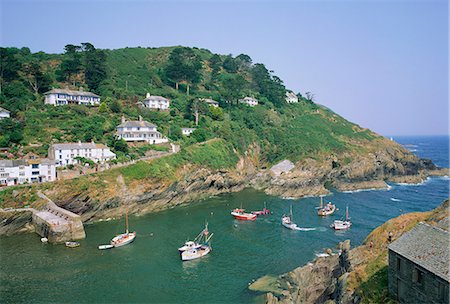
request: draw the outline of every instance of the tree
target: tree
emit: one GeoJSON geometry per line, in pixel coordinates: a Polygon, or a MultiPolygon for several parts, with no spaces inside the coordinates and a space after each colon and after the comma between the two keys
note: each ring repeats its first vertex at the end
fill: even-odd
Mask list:
{"type": "Polygon", "coordinates": [[[58,70],[56,71],[57,79],[61,81],[72,82],[73,76],[77,74],[82,71],[82,60],[81,47],[76,45],[69,44],[64,47],[65,52],[64,57],[61,63],[58,70]]]}
{"type": "Polygon", "coordinates": [[[112,145],[115,151],[118,151],[126,153],[128,152],[128,146],[125,140],[121,139],[114,139],[113,141],[113,145],[112,145]]]}
{"type": "Polygon", "coordinates": [[[311,102],[314,102],[315,99],[315,95],[314,94],[310,92],[306,92],[305,95],[306,95],[306,99],[311,102]]]}
{"type": "Polygon", "coordinates": [[[187,47],[176,47],[171,53],[166,67],[165,68],[165,74],[168,79],[175,84],[176,88],[178,91],[179,83],[183,82],[187,84],[187,95],[189,95],[189,85],[197,83],[201,80],[201,71],[202,67],[201,58],[191,49],[187,47]]]}
{"type": "Polygon", "coordinates": [[[251,72],[254,86],[261,95],[265,97],[276,106],[279,106],[285,103],[285,98],[286,90],[284,85],[282,81],[279,77],[270,75],[271,74],[263,64],[255,64],[252,69],[251,72]]]}
{"type": "Polygon", "coordinates": [[[232,73],[236,73],[238,70],[238,65],[235,60],[232,56],[231,54],[227,56],[223,62],[223,67],[227,72],[232,73]]]}
{"type": "Polygon", "coordinates": [[[219,55],[215,54],[209,59],[209,65],[212,71],[211,72],[211,77],[212,79],[216,79],[220,71],[222,65],[222,61],[219,55]]]}
{"type": "Polygon", "coordinates": [[[0,48],[0,94],[2,91],[3,83],[12,81],[18,78],[18,71],[21,69],[22,65],[16,57],[16,50],[9,48],[0,48]]]}
{"type": "Polygon", "coordinates": [[[106,57],[107,57],[105,51],[97,49],[90,43],[82,43],[82,47],[84,58],[84,67],[85,81],[89,88],[94,91],[97,91],[101,83],[107,78],[106,57]]]}
{"type": "Polygon", "coordinates": [[[225,98],[232,105],[234,101],[237,104],[242,91],[245,87],[246,86],[246,82],[243,76],[238,74],[236,75],[228,75],[222,78],[222,94],[225,98]]]}
{"type": "Polygon", "coordinates": [[[10,146],[15,143],[15,144],[19,144],[23,139],[23,125],[18,122],[17,122],[10,118],[5,118],[0,120],[0,136],[2,144],[3,145],[10,146]]]}
{"type": "Polygon", "coordinates": [[[26,65],[26,72],[25,77],[30,85],[36,96],[40,93],[42,93],[49,90],[52,81],[49,75],[42,72],[40,64],[37,60],[33,60],[33,61],[26,65]]]}
{"type": "Polygon", "coordinates": [[[108,104],[109,107],[112,112],[117,113],[121,113],[122,111],[122,107],[121,105],[118,101],[114,99],[114,100],[109,103],[108,104]]]}

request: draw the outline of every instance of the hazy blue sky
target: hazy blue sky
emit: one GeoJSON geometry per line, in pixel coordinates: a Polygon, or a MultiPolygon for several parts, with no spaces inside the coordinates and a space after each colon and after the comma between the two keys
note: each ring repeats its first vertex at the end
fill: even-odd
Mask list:
{"type": "Polygon", "coordinates": [[[254,62],[261,62],[283,79],[287,87],[297,92],[313,91],[318,102],[329,107],[350,120],[382,134],[448,134],[448,4],[446,0],[400,1],[230,1],[104,1],[71,1],[67,0],[46,1],[1,0],[1,46],[27,46],[33,51],[62,52],[65,44],[89,42],[100,48],[119,48],[127,46],[159,46],[182,45],[206,48],[218,53],[236,55],[243,53],[250,55],[254,62]]]}

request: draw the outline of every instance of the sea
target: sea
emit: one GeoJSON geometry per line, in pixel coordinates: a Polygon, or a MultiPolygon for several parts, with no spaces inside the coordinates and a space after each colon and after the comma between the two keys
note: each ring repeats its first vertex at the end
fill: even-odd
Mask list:
{"type": "MultiPolygon", "coordinates": [[[[254,303],[258,294],[248,290],[248,285],[256,279],[264,275],[278,275],[305,264],[328,248],[335,248],[339,241],[350,239],[352,246],[359,246],[372,230],[386,221],[403,213],[432,210],[449,196],[449,177],[435,177],[416,185],[390,184],[387,190],[356,191],[347,193],[335,192],[323,199],[327,202],[332,201],[339,209],[335,215],[323,218],[316,215],[319,198],[287,199],[267,195],[262,192],[249,189],[236,193],[217,196],[161,212],[138,217],[130,216],[130,229],[138,233],[134,243],[123,247],[106,250],[97,250],[98,245],[109,243],[111,238],[125,230],[124,218],[99,222],[85,226],[87,237],[78,248],[67,248],[63,245],[42,244],[37,234],[24,234],[0,238],[0,302],[5,303],[141,303],[254,303]],[[186,240],[194,238],[204,227],[205,221],[209,223],[213,250],[207,257],[182,263],[177,250],[186,240]],[[251,222],[239,221],[232,218],[230,210],[241,205],[248,210],[262,210],[264,202],[273,214],[251,222]],[[280,217],[288,212],[291,205],[295,222],[301,227],[314,229],[310,231],[291,231],[280,225],[280,217]],[[347,205],[353,225],[348,231],[336,232],[329,227],[333,220],[344,217],[347,205]]],[[[392,138],[421,157],[432,159],[435,165],[449,167],[449,140],[448,136],[422,137],[397,137],[392,138]]]]}

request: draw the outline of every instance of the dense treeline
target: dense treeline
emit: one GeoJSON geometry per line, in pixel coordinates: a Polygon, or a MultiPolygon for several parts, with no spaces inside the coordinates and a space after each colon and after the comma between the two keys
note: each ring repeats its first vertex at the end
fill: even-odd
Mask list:
{"type": "Polygon", "coordinates": [[[301,103],[287,106],[285,99],[286,89],[282,81],[262,64],[254,64],[248,55],[242,54],[238,56],[213,54],[205,49],[181,47],[155,48],[129,48],[114,50],[101,50],[86,42],[80,45],[67,45],[62,54],[31,53],[28,48],[0,48],[0,106],[12,111],[12,118],[0,120],[0,147],[9,147],[13,153],[33,151],[45,156],[49,143],[81,140],[107,143],[124,158],[135,157],[143,151],[130,149],[122,142],[114,138],[115,129],[122,115],[132,120],[140,116],[158,126],[158,130],[171,139],[185,145],[217,137],[221,137],[232,143],[236,149],[243,152],[254,142],[260,143],[264,157],[270,162],[286,156],[297,158],[316,150],[337,150],[346,148],[345,140],[336,135],[344,127],[346,136],[356,135],[352,125],[328,110],[319,107],[310,100],[299,96],[301,103]],[[102,104],[97,107],[72,105],[57,107],[45,105],[43,93],[53,88],[82,88],[102,95],[102,104]],[[170,112],[161,112],[140,108],[137,104],[148,92],[171,99],[170,112]],[[239,104],[238,100],[245,96],[253,96],[261,102],[259,106],[252,108],[239,104]],[[199,102],[199,98],[212,98],[220,102],[220,108],[209,107],[206,103],[199,102]],[[181,127],[197,127],[196,131],[188,138],[182,136],[181,127]],[[339,122],[336,130],[331,128],[331,122],[339,122]],[[331,115],[338,118],[330,121],[331,115]],[[196,126],[196,116],[200,117],[196,126]]]}

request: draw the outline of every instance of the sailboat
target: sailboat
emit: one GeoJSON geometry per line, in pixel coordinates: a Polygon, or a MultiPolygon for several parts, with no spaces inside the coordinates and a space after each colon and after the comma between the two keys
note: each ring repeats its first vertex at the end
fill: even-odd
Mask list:
{"type": "Polygon", "coordinates": [[[110,245],[114,247],[118,247],[126,245],[132,242],[133,242],[136,237],[136,232],[129,232],[128,221],[128,210],[126,213],[126,232],[122,234],[120,234],[116,236],[111,240],[110,245]]]}
{"type": "Polygon", "coordinates": [[[208,223],[206,223],[204,228],[194,241],[190,241],[186,242],[184,246],[178,249],[180,254],[181,260],[184,261],[192,260],[200,258],[210,253],[212,249],[210,244],[210,240],[214,233],[209,234],[208,223]]]}
{"type": "Polygon", "coordinates": [[[320,207],[317,213],[318,213],[319,216],[325,216],[330,215],[334,213],[336,209],[336,206],[330,202],[324,207],[323,204],[323,197],[320,197],[320,207]]]}
{"type": "Polygon", "coordinates": [[[246,210],[242,208],[242,202],[240,208],[236,208],[233,210],[232,210],[231,214],[235,219],[244,220],[254,220],[257,218],[257,214],[247,213],[244,211],[246,210]]]}
{"type": "Polygon", "coordinates": [[[264,202],[264,208],[261,210],[256,211],[252,211],[251,213],[257,216],[263,215],[267,215],[270,214],[270,210],[266,208],[266,202],[264,202]]]}
{"type": "Polygon", "coordinates": [[[290,207],[290,214],[288,215],[283,215],[282,220],[282,225],[287,228],[293,230],[299,230],[299,228],[296,224],[292,222],[293,220],[292,204],[290,207]]]}
{"type": "Polygon", "coordinates": [[[346,217],[344,221],[342,220],[335,220],[331,226],[331,228],[333,228],[336,230],[344,230],[350,228],[352,224],[350,220],[348,210],[348,205],[346,208],[346,217]]]}

